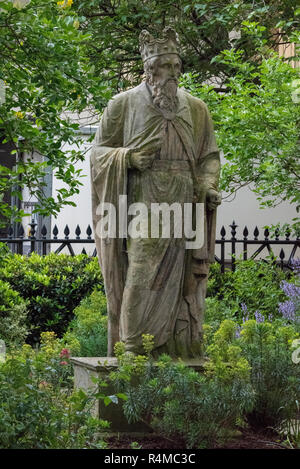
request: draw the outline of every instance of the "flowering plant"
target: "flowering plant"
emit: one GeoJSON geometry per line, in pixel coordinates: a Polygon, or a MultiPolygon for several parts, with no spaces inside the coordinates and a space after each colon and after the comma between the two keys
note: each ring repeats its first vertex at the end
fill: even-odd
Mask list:
{"type": "Polygon", "coordinates": [[[293,269],[296,276],[296,283],[292,283],[285,281],[281,281],[281,288],[282,290],[288,298],[286,301],[279,303],[279,311],[286,320],[296,323],[300,323],[300,258],[292,262],[293,269]]]}

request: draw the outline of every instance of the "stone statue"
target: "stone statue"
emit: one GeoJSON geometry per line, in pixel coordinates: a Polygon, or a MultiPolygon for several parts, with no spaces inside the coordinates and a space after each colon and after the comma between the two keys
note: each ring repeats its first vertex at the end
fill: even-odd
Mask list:
{"type": "Polygon", "coordinates": [[[138,86],[115,96],[109,103],[102,116],[91,153],[91,165],[93,220],[96,246],[104,281],[108,307],[108,356],[113,356],[113,346],[120,339],[128,352],[142,353],[142,334],[154,335],[154,356],[164,352],[176,357],[202,357],[202,327],[207,280],[210,264],[214,259],[216,220],[216,209],[221,201],[218,186],[220,163],[211,117],[205,103],[177,87],[182,65],[178,50],[178,40],[176,32],[170,28],[165,28],[161,39],[156,39],[145,30],[140,33],[140,50],[144,64],[145,80],[138,86]],[[117,207],[120,196],[127,196],[127,206],[139,202],[149,207],[153,203],[203,205],[204,244],[198,249],[186,249],[185,236],[180,239],[174,236],[166,237],[99,237],[97,226],[103,214],[97,207],[107,202],[117,207]]]}

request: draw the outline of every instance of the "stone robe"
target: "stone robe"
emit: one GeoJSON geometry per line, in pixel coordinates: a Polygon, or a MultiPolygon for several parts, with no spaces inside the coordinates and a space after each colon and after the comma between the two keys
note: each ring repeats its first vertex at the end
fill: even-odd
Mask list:
{"type": "Polygon", "coordinates": [[[205,208],[204,215],[205,241],[202,249],[192,250],[185,249],[185,238],[175,238],[172,232],[170,238],[99,238],[96,229],[100,216],[95,213],[100,202],[110,202],[117,208],[120,195],[127,195],[129,204],[141,201],[149,207],[152,202],[166,203],[206,202],[206,191],[211,188],[217,190],[220,164],[213,126],[206,104],[181,89],[177,89],[178,107],[173,119],[167,120],[162,113],[153,103],[148,85],[144,82],[138,86],[114,97],[105,110],[96,134],[91,156],[91,166],[93,221],[96,246],[106,291],[108,307],[108,355],[112,357],[114,343],[119,340],[125,342],[126,350],[138,353],[142,352],[142,334],[154,335],[155,347],[154,354],[165,352],[178,357],[201,357],[202,325],[207,279],[209,264],[214,258],[215,228],[215,212],[205,208]],[[142,172],[130,167],[129,155],[132,149],[150,151],[156,154],[152,167],[142,172]]]}

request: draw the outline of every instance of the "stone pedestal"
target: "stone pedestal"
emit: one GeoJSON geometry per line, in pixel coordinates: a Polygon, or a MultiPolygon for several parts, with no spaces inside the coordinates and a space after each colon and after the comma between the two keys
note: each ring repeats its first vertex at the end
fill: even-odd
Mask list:
{"type": "MultiPolygon", "coordinates": [[[[75,388],[87,391],[89,389],[96,389],[97,384],[92,381],[92,377],[100,378],[106,381],[110,372],[117,370],[118,364],[116,357],[71,357],[70,361],[73,365],[74,369],[74,382],[75,388]]],[[[148,433],[152,431],[147,425],[142,422],[138,422],[130,425],[123,413],[122,407],[123,401],[120,400],[118,404],[111,403],[106,407],[102,399],[94,401],[93,416],[106,420],[110,422],[109,432],[144,433],[148,433]]],[[[203,366],[205,359],[192,359],[188,360],[184,360],[185,365],[191,367],[197,371],[203,371],[203,366]]],[[[111,395],[115,393],[111,386],[103,388],[102,392],[107,395],[111,395]]]]}

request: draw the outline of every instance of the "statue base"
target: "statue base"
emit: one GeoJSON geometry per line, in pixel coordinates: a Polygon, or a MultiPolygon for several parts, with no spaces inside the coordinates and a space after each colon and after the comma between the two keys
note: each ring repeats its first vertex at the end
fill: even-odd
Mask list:
{"type": "MultiPolygon", "coordinates": [[[[118,365],[117,358],[113,357],[71,357],[70,360],[74,368],[74,385],[76,389],[82,389],[86,391],[89,389],[97,390],[97,383],[93,382],[92,377],[98,378],[106,380],[110,372],[117,370],[118,365]]],[[[123,401],[119,400],[119,404],[111,403],[106,407],[102,399],[96,399],[92,411],[92,415],[110,422],[110,427],[107,431],[110,433],[114,432],[139,433],[143,434],[152,432],[152,429],[144,423],[140,422],[129,424],[123,413],[122,407],[123,401]]],[[[196,371],[203,372],[203,366],[206,360],[205,359],[187,359],[183,360],[185,365],[192,368],[196,371]]],[[[109,384],[108,387],[103,388],[104,395],[111,395],[115,392],[109,384]]]]}

